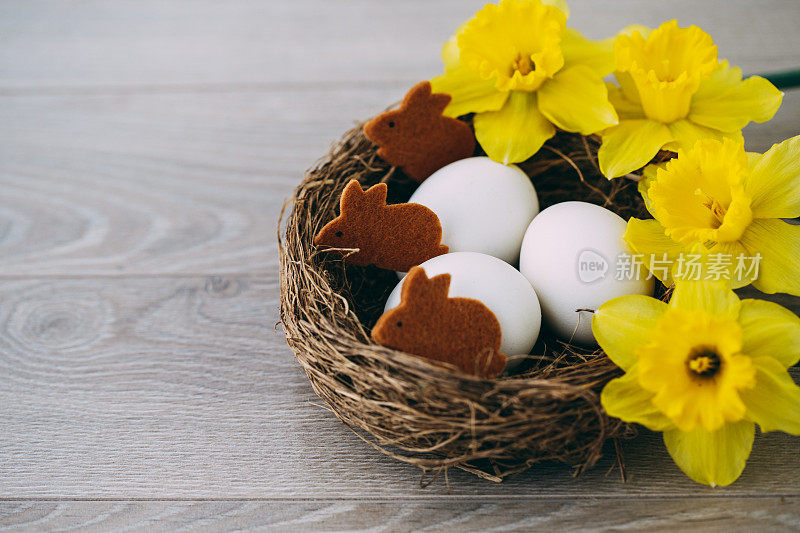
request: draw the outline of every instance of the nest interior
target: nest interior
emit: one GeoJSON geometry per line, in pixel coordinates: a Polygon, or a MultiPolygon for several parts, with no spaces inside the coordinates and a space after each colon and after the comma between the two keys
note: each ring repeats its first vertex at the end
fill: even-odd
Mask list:
{"type": "MultiPolygon", "coordinates": [[[[458,467],[495,482],[542,461],[561,461],[574,466],[576,475],[593,466],[602,455],[605,441],[635,436],[634,428],[605,414],[598,396],[604,385],[622,372],[600,351],[592,351],[557,340],[544,329],[536,346],[515,374],[484,381],[449,367],[377,345],[370,339],[369,330],[380,315],[389,293],[398,281],[394,272],[343,263],[340,254],[320,251],[313,244],[314,235],[338,213],[338,197],[349,180],[356,179],[364,186],[386,181],[389,188],[389,203],[406,201],[417,184],[377,157],[376,149],[358,126],[346,133],[305,177],[295,192],[285,228],[285,241],[279,236],[281,272],[281,319],[286,338],[316,392],[330,410],[363,440],[390,456],[430,471],[458,467]]],[[[559,202],[576,199],[603,205],[625,218],[647,215],[635,181],[627,179],[608,180],[600,174],[596,161],[598,139],[560,131],[538,154],[519,166],[530,176],[536,188],[542,209],[559,202]]]]}

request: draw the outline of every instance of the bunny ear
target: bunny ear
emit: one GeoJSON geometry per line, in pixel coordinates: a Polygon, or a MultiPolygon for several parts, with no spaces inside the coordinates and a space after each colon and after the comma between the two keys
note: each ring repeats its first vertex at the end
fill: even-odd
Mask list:
{"type": "Polygon", "coordinates": [[[409,305],[422,301],[447,300],[449,288],[451,278],[450,274],[443,274],[429,278],[421,267],[413,267],[409,272],[403,284],[401,292],[401,301],[409,305]]]}
{"type": "Polygon", "coordinates": [[[429,100],[431,109],[435,111],[437,115],[441,115],[449,104],[452,98],[449,94],[443,93],[436,93],[431,95],[429,100]]]}
{"type": "Polygon", "coordinates": [[[359,210],[365,194],[359,182],[353,179],[347,185],[341,194],[340,205],[340,216],[346,212],[359,210]]]}
{"type": "Polygon", "coordinates": [[[345,188],[342,194],[340,202],[340,213],[343,214],[347,212],[353,213],[363,211],[369,206],[386,206],[387,189],[386,183],[380,183],[375,185],[364,191],[357,180],[351,180],[345,188]]]}
{"type": "Polygon", "coordinates": [[[388,187],[385,183],[380,183],[371,187],[365,192],[363,194],[363,205],[384,206],[386,203],[388,187]]]}
{"type": "Polygon", "coordinates": [[[450,95],[443,93],[439,93],[433,94],[430,81],[424,81],[415,85],[407,94],[403,101],[403,107],[408,108],[424,109],[439,116],[451,101],[450,95]]]}
{"type": "Polygon", "coordinates": [[[422,81],[412,87],[405,96],[402,103],[402,107],[409,107],[424,106],[428,101],[431,95],[431,85],[429,81],[422,81]]]}

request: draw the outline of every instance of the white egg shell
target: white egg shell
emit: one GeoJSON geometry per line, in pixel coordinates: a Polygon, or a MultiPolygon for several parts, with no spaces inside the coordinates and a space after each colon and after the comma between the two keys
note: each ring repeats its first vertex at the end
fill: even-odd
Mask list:
{"type": "Polygon", "coordinates": [[[570,201],[554,205],[542,211],[530,225],[523,240],[520,259],[520,270],[533,286],[539,298],[545,323],[561,338],[586,345],[594,344],[595,340],[591,330],[592,311],[576,311],[586,309],[595,310],[603,303],[618,296],[635,294],[652,295],[655,281],[646,279],[648,271],[644,267],[638,279],[629,280],[617,275],[617,262],[634,253],[623,239],[627,224],[621,217],[602,207],[584,202],[570,201]]]}
{"type": "MultiPolygon", "coordinates": [[[[475,299],[480,301],[493,312],[501,327],[501,343],[500,352],[509,356],[529,353],[537,340],[541,324],[541,310],[536,293],[530,284],[516,269],[505,262],[489,255],[471,252],[456,252],[435,257],[419,265],[429,278],[446,272],[451,275],[448,297],[462,297],[475,299]]],[[[404,279],[392,291],[385,306],[385,312],[400,304],[400,296],[404,279]]]]}
{"type": "Polygon", "coordinates": [[[513,265],[518,261],[521,242],[529,224],[539,211],[539,203],[535,189],[527,175],[515,165],[503,165],[485,157],[474,157],[457,161],[440,169],[426,179],[411,196],[409,202],[421,204],[429,208],[437,214],[443,230],[442,244],[449,246],[450,252],[479,252],[499,258],[513,265]]]}

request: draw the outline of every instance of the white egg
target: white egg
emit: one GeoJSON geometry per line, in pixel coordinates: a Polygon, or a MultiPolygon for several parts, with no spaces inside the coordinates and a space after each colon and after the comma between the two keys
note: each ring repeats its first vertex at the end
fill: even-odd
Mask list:
{"type": "Polygon", "coordinates": [[[499,258],[511,264],[517,264],[520,247],[526,229],[539,210],[538,198],[535,189],[527,175],[515,165],[504,165],[493,161],[487,157],[474,157],[457,161],[440,169],[426,179],[411,196],[409,202],[425,205],[437,214],[443,230],[442,244],[449,246],[450,252],[479,252],[499,258]]]}
{"type": "Polygon", "coordinates": [[[520,259],[520,270],[533,286],[539,298],[545,323],[561,338],[587,345],[595,343],[591,328],[592,311],[608,300],[618,296],[635,294],[652,295],[654,288],[653,279],[647,279],[647,269],[642,267],[640,276],[628,275],[623,267],[626,257],[631,260],[633,252],[622,238],[627,225],[621,217],[602,207],[584,202],[570,201],[554,205],[542,211],[530,225],[523,240],[520,259]]]}
{"type": "MultiPolygon", "coordinates": [[[[429,278],[446,272],[452,276],[448,296],[470,298],[481,301],[496,316],[501,328],[501,343],[500,352],[509,356],[529,353],[537,340],[541,324],[541,310],[536,293],[529,282],[513,267],[501,260],[488,255],[471,252],[456,252],[435,257],[419,265],[429,278]]],[[[404,279],[393,290],[385,306],[385,312],[400,304],[400,296],[404,279]]]]}

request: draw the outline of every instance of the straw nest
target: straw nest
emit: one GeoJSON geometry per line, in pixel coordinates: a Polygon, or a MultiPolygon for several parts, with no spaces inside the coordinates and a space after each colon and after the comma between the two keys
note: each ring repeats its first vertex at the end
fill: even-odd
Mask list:
{"type": "MultiPolygon", "coordinates": [[[[534,350],[513,374],[493,380],[476,379],[449,367],[377,345],[370,338],[370,329],[382,312],[387,296],[398,281],[395,273],[371,267],[358,267],[344,263],[339,255],[320,251],[312,243],[320,228],[337,215],[339,195],[349,180],[357,179],[365,186],[385,181],[389,186],[389,203],[406,201],[416,184],[376,156],[376,147],[364,137],[360,126],[346,133],[305,177],[296,190],[286,224],[284,241],[279,234],[281,274],[281,318],[287,340],[317,394],[336,416],[365,441],[389,456],[437,473],[455,466],[496,482],[542,461],[559,461],[574,465],[576,475],[593,466],[603,453],[606,441],[613,440],[619,454],[619,439],[633,437],[634,428],[605,414],[598,397],[605,383],[622,373],[602,352],[588,350],[556,340],[544,330],[534,350]]],[[[542,208],[565,200],[578,199],[602,205],[627,218],[646,214],[634,179],[607,180],[599,172],[596,161],[597,138],[561,133],[549,141],[537,156],[520,165],[531,178],[537,190],[542,208]]]]}

